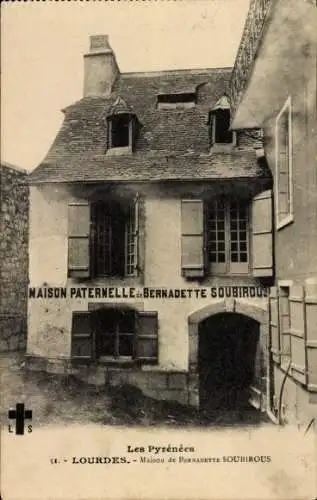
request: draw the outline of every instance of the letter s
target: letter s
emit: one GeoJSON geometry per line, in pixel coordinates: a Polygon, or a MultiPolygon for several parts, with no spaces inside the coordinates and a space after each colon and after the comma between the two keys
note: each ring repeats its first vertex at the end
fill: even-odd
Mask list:
{"type": "Polygon", "coordinates": [[[32,425],[29,424],[27,427],[27,431],[28,433],[32,433],[32,425]]]}

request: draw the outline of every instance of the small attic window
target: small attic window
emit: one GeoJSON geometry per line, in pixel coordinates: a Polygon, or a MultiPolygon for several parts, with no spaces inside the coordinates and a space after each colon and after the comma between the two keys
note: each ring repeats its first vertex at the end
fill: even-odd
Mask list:
{"type": "Polygon", "coordinates": [[[181,109],[194,107],[196,103],[196,92],[187,92],[185,93],[179,93],[159,94],[157,97],[157,108],[160,109],[177,109],[177,108],[181,109]]]}
{"type": "Polygon", "coordinates": [[[218,100],[216,104],[210,112],[208,121],[210,129],[210,138],[211,146],[221,145],[234,145],[236,141],[236,133],[230,130],[231,120],[230,104],[227,96],[223,96],[222,98],[218,100]]]}
{"type": "Polygon", "coordinates": [[[132,153],[135,139],[138,121],[135,114],[128,104],[127,104],[119,95],[110,109],[107,119],[107,154],[111,155],[112,154],[116,155],[121,154],[132,153]]]}
{"type": "Polygon", "coordinates": [[[230,129],[230,109],[219,109],[215,112],[214,129],[215,127],[214,142],[220,144],[231,144],[233,141],[233,133],[230,129]]]}
{"type": "Polygon", "coordinates": [[[109,148],[130,147],[130,137],[131,117],[128,115],[118,115],[112,117],[109,121],[109,136],[108,138],[109,148]]]}

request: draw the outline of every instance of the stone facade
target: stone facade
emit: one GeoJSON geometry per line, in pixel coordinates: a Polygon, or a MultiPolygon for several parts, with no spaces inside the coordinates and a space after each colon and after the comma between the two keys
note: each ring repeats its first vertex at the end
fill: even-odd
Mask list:
{"type": "Polygon", "coordinates": [[[10,165],[1,164],[1,266],[1,295],[0,318],[0,351],[10,351],[20,349],[25,349],[26,341],[27,305],[28,261],[28,223],[29,189],[26,182],[27,173],[10,165]]]}

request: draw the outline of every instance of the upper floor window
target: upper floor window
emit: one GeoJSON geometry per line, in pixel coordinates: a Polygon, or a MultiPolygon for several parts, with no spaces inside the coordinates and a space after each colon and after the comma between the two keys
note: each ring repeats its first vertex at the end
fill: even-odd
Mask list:
{"type": "Polygon", "coordinates": [[[196,92],[178,92],[180,93],[159,94],[157,97],[157,109],[178,109],[191,108],[195,106],[196,102],[196,92]]]}
{"type": "Polygon", "coordinates": [[[214,275],[235,274],[251,274],[256,277],[269,277],[273,276],[272,239],[272,194],[269,190],[260,193],[251,200],[238,198],[230,196],[210,200],[196,199],[182,199],[181,204],[181,259],[182,275],[187,278],[202,279],[208,274],[214,275]],[[249,221],[252,217],[252,227],[249,221]]]}
{"type": "Polygon", "coordinates": [[[292,144],[291,117],[291,98],[288,98],[281,110],[277,116],[276,121],[275,137],[276,145],[276,171],[275,188],[276,206],[277,228],[278,230],[293,220],[293,195],[292,191],[293,187],[292,182],[292,144]]]}
{"type": "Polygon", "coordinates": [[[233,274],[248,273],[249,269],[249,227],[248,204],[242,201],[231,201],[226,203],[225,200],[216,200],[206,205],[206,215],[207,247],[208,261],[212,272],[223,274],[229,273],[233,274]]]}
{"type": "Polygon", "coordinates": [[[91,204],[91,220],[92,224],[91,237],[92,274],[96,277],[109,276],[133,276],[136,271],[136,222],[135,200],[130,200],[125,203],[107,200],[91,204]]]}
{"type": "Polygon", "coordinates": [[[143,204],[137,195],[135,198],[123,199],[102,199],[92,203],[84,202],[77,202],[69,204],[68,237],[68,276],[81,278],[96,277],[119,277],[117,278],[136,276],[139,270],[138,260],[139,256],[139,219],[143,204]]]}

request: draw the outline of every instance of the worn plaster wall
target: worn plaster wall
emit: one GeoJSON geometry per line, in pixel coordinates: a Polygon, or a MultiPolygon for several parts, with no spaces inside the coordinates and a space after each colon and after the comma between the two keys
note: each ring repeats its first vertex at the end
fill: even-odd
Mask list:
{"type": "Polygon", "coordinates": [[[1,182],[0,186],[1,200],[1,250],[0,254],[1,270],[0,323],[0,351],[8,351],[25,348],[26,342],[27,292],[28,274],[28,213],[29,203],[28,196],[29,190],[26,182],[27,176],[26,172],[6,164],[1,164],[1,182]]]}
{"type": "MultiPolygon", "coordinates": [[[[237,285],[259,285],[252,277],[219,279],[212,278],[204,283],[188,282],[181,276],[180,263],[180,196],[176,196],[175,189],[160,188],[154,189],[149,187],[145,189],[145,273],[143,286],[150,287],[192,288],[203,287],[208,288],[214,284],[237,285]]],[[[30,286],[90,286],[98,284],[89,280],[79,284],[67,279],[67,205],[69,200],[77,196],[83,197],[85,193],[66,186],[48,186],[31,187],[30,238],[30,286]]],[[[69,358],[71,346],[71,311],[86,311],[92,299],[70,299],[69,293],[67,299],[29,299],[28,308],[28,343],[27,354],[35,356],[42,356],[50,358],[69,358]]],[[[140,299],[137,306],[149,311],[158,311],[159,331],[159,366],[154,369],[184,371],[188,369],[189,348],[188,315],[215,300],[208,295],[208,298],[166,299],[140,299]]],[[[266,298],[253,298],[248,301],[266,310],[266,298]]],[[[104,280],[100,286],[121,286],[125,283],[104,280]]],[[[134,304],[135,299],[116,299],[116,301],[128,300],[134,304]]],[[[151,367],[144,367],[144,370],[151,370],[151,367]]]]}

